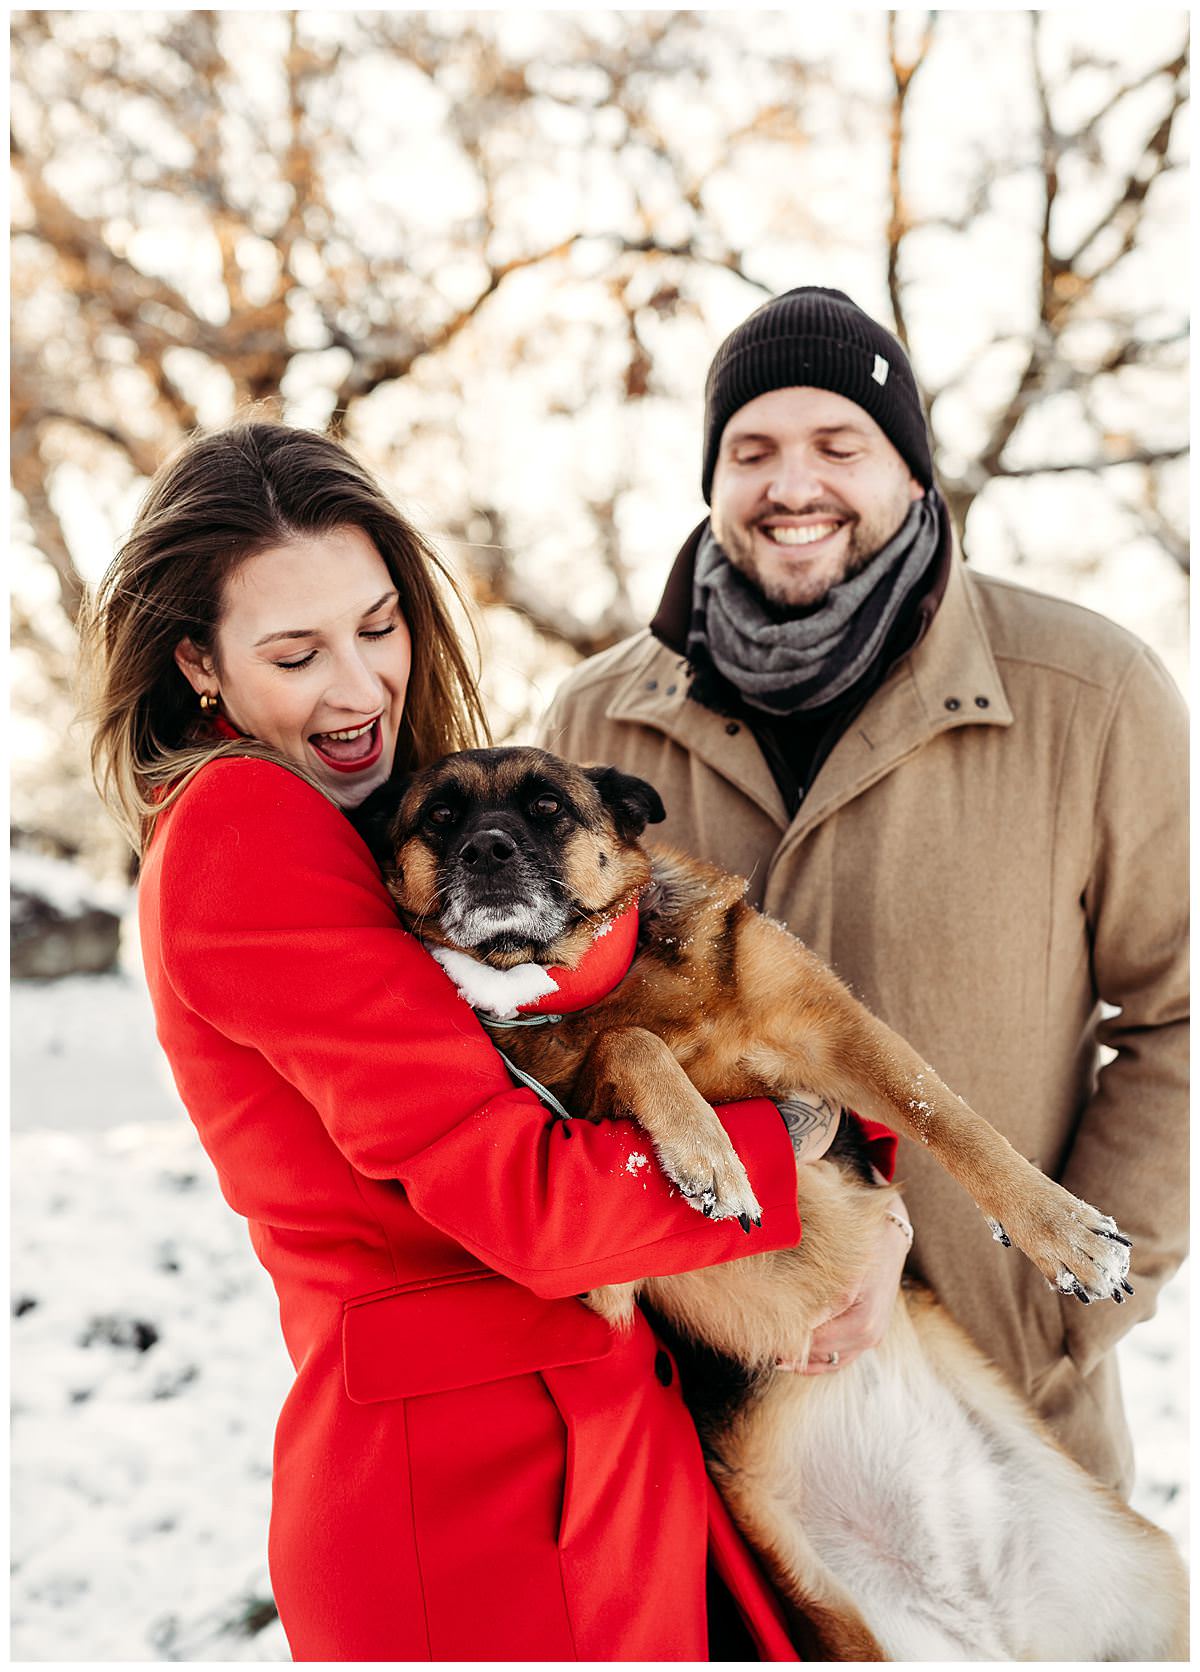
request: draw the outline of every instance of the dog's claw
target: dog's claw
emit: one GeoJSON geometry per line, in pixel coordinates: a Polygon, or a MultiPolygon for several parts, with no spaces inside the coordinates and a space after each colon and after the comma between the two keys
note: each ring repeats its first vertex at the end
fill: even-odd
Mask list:
{"type": "Polygon", "coordinates": [[[760,1214],[753,1219],[753,1223],[757,1228],[761,1228],[762,1224],[762,1218],[760,1214]]]}
{"type": "Polygon", "coordinates": [[[1123,1278],[1120,1285],[1126,1294],[1131,1296],[1135,1294],[1135,1291],[1131,1285],[1126,1281],[1123,1278]]]}
{"type": "Polygon", "coordinates": [[[1012,1246],[1011,1240],[1001,1223],[994,1219],[988,1218],[987,1222],[989,1226],[993,1240],[1008,1248],[1012,1246]]]}
{"type": "Polygon", "coordinates": [[[726,1220],[738,1220],[747,1235],[751,1228],[751,1217],[762,1212],[742,1166],[723,1131],[718,1129],[719,1143],[699,1144],[689,1150],[686,1146],[655,1146],[663,1170],[691,1207],[715,1223],[726,1220]]]}
{"type": "Polygon", "coordinates": [[[1076,1279],[1073,1292],[1076,1296],[1084,1305],[1091,1305],[1091,1298],[1081,1284],[1076,1279]]]}
{"type": "Polygon", "coordinates": [[[1114,1241],[1128,1247],[1133,1247],[1132,1240],[1126,1236],[1114,1230],[1101,1229],[1098,1234],[1105,1236],[1110,1240],[1114,1241]]]}
{"type": "Polygon", "coordinates": [[[1119,1304],[1123,1304],[1125,1300],[1125,1295],[1119,1287],[1112,1291],[1112,1299],[1119,1304]]]}

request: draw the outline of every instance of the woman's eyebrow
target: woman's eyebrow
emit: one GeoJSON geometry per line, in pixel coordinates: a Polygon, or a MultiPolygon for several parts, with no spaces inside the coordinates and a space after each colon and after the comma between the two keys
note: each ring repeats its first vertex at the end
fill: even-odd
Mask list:
{"type": "Polygon", "coordinates": [[[375,613],[387,603],[398,598],[398,591],[393,588],[388,591],[362,612],[362,619],[375,613]]]}
{"type": "MultiPolygon", "coordinates": [[[[291,629],[268,634],[253,643],[252,649],[277,641],[310,638],[317,635],[319,629],[291,629]]],[[[391,589],[361,612],[361,619],[365,619],[374,614],[391,600],[399,598],[396,589],[391,589]]]]}

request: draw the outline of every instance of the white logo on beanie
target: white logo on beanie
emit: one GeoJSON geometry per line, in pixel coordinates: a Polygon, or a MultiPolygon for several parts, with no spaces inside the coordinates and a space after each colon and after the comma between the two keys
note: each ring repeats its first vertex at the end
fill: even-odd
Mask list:
{"type": "Polygon", "coordinates": [[[872,376],[875,381],[882,386],[886,382],[889,370],[888,362],[881,356],[876,353],[874,361],[872,376]]]}

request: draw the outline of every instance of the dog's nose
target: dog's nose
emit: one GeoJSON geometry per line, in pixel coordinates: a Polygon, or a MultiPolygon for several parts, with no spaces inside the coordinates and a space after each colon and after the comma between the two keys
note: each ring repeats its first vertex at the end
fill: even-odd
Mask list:
{"type": "Polygon", "coordinates": [[[517,852],[516,843],[501,830],[491,829],[474,834],[459,850],[459,857],[464,865],[477,874],[486,875],[499,870],[513,858],[517,852]]]}

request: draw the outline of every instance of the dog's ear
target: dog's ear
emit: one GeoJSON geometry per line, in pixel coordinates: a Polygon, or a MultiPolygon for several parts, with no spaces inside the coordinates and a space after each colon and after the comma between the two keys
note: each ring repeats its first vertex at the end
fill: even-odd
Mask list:
{"type": "Polygon", "coordinates": [[[402,777],[388,780],[374,791],[356,808],[347,809],[347,817],[363,839],[380,869],[384,870],[394,863],[395,857],[392,834],[395,815],[412,775],[402,777]]]}
{"type": "Polygon", "coordinates": [[[622,772],[611,766],[595,766],[582,769],[585,775],[596,787],[605,806],[610,810],[619,833],[624,839],[633,840],[639,837],[647,824],[662,822],[666,816],[665,808],[657,791],[647,781],[622,772]]]}

